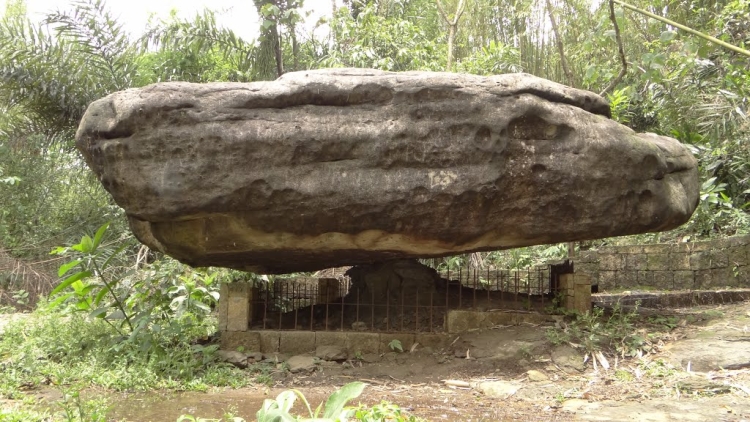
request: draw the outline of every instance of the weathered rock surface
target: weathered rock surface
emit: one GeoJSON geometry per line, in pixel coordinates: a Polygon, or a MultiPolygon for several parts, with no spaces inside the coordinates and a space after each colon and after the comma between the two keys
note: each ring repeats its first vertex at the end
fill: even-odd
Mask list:
{"type": "Polygon", "coordinates": [[[243,369],[248,366],[248,356],[242,352],[234,351],[222,350],[218,350],[216,353],[219,360],[226,362],[243,369]]]}
{"type": "Polygon", "coordinates": [[[346,350],[342,347],[336,346],[326,345],[328,346],[317,346],[315,356],[322,360],[327,361],[344,361],[348,358],[346,350]]]}
{"type": "Polygon", "coordinates": [[[306,372],[314,371],[317,367],[317,365],[314,357],[305,355],[298,355],[290,357],[286,362],[288,366],[291,373],[306,372]]]}
{"type": "Polygon", "coordinates": [[[526,372],[530,381],[535,382],[549,381],[549,377],[544,373],[540,371],[534,370],[529,370],[526,372]]]}
{"type": "Polygon", "coordinates": [[[725,370],[738,370],[750,368],[750,334],[738,328],[731,330],[723,329],[717,326],[710,326],[705,333],[709,333],[701,338],[685,339],[681,340],[669,346],[669,350],[672,362],[682,369],[689,368],[693,371],[702,372],[725,370]],[[711,338],[711,342],[706,341],[711,338]]]}
{"type": "Polygon", "coordinates": [[[582,355],[578,353],[575,349],[567,345],[561,345],[552,350],[551,355],[552,361],[562,369],[567,372],[583,372],[585,369],[585,364],[582,355]]]}
{"type": "Polygon", "coordinates": [[[430,293],[435,292],[436,286],[440,281],[440,277],[435,269],[424,265],[415,260],[392,260],[387,262],[368,265],[360,265],[350,268],[345,274],[350,277],[352,283],[346,300],[353,302],[384,304],[389,300],[399,302],[402,296],[408,297],[407,303],[414,303],[418,299],[422,305],[428,305],[431,299],[430,293]],[[422,297],[418,298],[418,291],[421,291],[422,297]]]}
{"type": "Polygon", "coordinates": [[[487,396],[495,398],[505,399],[515,394],[522,386],[509,382],[501,381],[489,381],[487,382],[482,382],[477,385],[477,390],[478,390],[487,396]]]}
{"type": "Polygon", "coordinates": [[[273,82],[193,84],[165,83],[115,93],[89,105],[76,136],[78,148],[116,202],[126,210],[132,230],[142,242],[193,266],[217,265],[265,273],[282,273],[403,258],[436,257],[468,252],[668,230],[687,221],[697,204],[699,188],[696,160],[676,139],[637,133],[609,119],[609,106],[601,97],[524,74],[483,77],[443,73],[391,73],[362,69],[335,69],[290,73],[273,82]]]}

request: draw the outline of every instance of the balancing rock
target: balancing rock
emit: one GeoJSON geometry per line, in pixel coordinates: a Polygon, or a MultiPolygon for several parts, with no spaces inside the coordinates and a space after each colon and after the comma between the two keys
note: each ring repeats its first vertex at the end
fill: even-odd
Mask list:
{"type": "Polygon", "coordinates": [[[652,134],[639,134],[610,119],[609,105],[602,97],[525,74],[511,74],[487,77],[445,73],[414,72],[396,73],[365,69],[330,69],[289,73],[272,82],[236,83],[162,83],[114,93],[89,105],[75,138],[85,160],[129,218],[131,228],[141,242],[194,266],[221,266],[264,273],[285,273],[397,259],[438,257],[456,254],[668,230],[687,222],[698,203],[699,184],[696,158],[676,140],[652,134]]]}

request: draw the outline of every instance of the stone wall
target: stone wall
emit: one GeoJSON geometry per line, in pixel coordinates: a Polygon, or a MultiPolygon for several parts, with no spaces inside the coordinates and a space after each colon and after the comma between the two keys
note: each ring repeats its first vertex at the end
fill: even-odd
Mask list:
{"type": "Polygon", "coordinates": [[[591,275],[593,285],[599,285],[599,291],[647,289],[676,290],[739,288],[750,288],[750,236],[737,236],[729,238],[699,242],[672,244],[660,244],[633,246],[604,246],[595,251],[581,251],[575,260],[575,272],[591,275]]]}

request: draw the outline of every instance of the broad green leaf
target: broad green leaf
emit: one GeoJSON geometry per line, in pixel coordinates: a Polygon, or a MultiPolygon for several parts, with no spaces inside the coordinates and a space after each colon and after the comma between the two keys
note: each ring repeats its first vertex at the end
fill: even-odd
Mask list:
{"type": "Polygon", "coordinates": [[[62,303],[66,301],[71,298],[74,294],[75,293],[72,292],[61,295],[56,298],[48,304],[48,308],[52,309],[56,308],[62,303]]]}
{"type": "Polygon", "coordinates": [[[104,288],[102,288],[97,294],[94,299],[93,303],[96,305],[100,305],[99,304],[108,291],[108,289],[104,288]]]}
{"type": "Polygon", "coordinates": [[[677,32],[675,31],[663,31],[660,36],[660,40],[662,43],[666,43],[670,42],[676,38],[677,36],[677,32]]]}
{"type": "Polygon", "coordinates": [[[55,255],[64,254],[68,252],[70,248],[66,247],[56,247],[55,249],[54,247],[50,253],[51,255],[55,255]]]}
{"type": "Polygon", "coordinates": [[[117,310],[111,314],[106,316],[106,319],[109,320],[123,320],[126,318],[125,317],[124,313],[120,310],[117,310]]]}
{"type": "Polygon", "coordinates": [[[280,406],[281,399],[284,399],[284,403],[286,403],[286,396],[281,395],[285,393],[290,393],[290,391],[285,391],[278,396],[276,400],[265,399],[262,407],[256,414],[256,418],[258,422],[295,422],[296,418],[289,414],[288,410],[282,410],[280,406]]]}
{"type": "Polygon", "coordinates": [[[106,316],[106,312],[111,308],[107,307],[101,307],[96,309],[89,314],[89,317],[94,318],[103,318],[106,316]]]}
{"type": "Polygon", "coordinates": [[[101,242],[103,237],[106,232],[108,228],[110,223],[108,222],[107,222],[100,227],[95,234],[93,241],[92,249],[95,250],[97,249],[101,242]]]}
{"type": "Polygon", "coordinates": [[[365,384],[361,382],[353,382],[343,386],[338,390],[331,394],[326,403],[324,416],[322,417],[332,419],[337,418],[341,413],[348,402],[360,396],[365,387],[365,384]]]}
{"type": "Polygon", "coordinates": [[[278,404],[280,409],[284,412],[289,412],[293,406],[295,401],[296,401],[297,397],[294,391],[288,390],[284,391],[277,396],[276,401],[278,404]]]}
{"type": "Polygon", "coordinates": [[[82,261],[78,259],[71,261],[60,266],[59,270],[58,271],[58,277],[61,277],[69,271],[74,267],[81,263],[82,261]]]}
{"type": "Polygon", "coordinates": [[[56,287],[50,292],[50,296],[53,296],[77,281],[91,276],[91,271],[81,271],[70,276],[64,280],[56,287]]]}
{"type": "Polygon", "coordinates": [[[96,288],[97,286],[90,284],[85,284],[80,281],[73,284],[75,287],[78,283],[82,283],[80,288],[76,287],[76,290],[79,296],[88,296],[90,292],[96,288]]]}
{"type": "Polygon", "coordinates": [[[184,296],[180,296],[175,298],[171,301],[170,306],[173,309],[177,309],[186,299],[186,297],[184,296]]]}
{"type": "Polygon", "coordinates": [[[79,243],[71,246],[71,248],[79,252],[84,253],[92,253],[93,240],[88,235],[84,235],[79,243]]]}
{"type": "Polygon", "coordinates": [[[211,308],[207,305],[201,302],[193,302],[193,304],[196,308],[200,309],[205,312],[208,313],[211,311],[211,308]]]}
{"type": "Polygon", "coordinates": [[[80,301],[78,301],[75,306],[76,306],[77,309],[82,311],[86,311],[91,309],[90,303],[88,301],[84,300],[80,301]]]}
{"type": "Polygon", "coordinates": [[[705,191],[709,190],[714,184],[717,179],[716,177],[712,177],[704,182],[702,185],[701,189],[705,191]]]}

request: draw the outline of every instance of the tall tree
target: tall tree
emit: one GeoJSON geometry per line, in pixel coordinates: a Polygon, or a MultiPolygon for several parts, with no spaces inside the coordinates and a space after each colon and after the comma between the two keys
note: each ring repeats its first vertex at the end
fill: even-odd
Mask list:
{"type": "Polygon", "coordinates": [[[262,20],[261,26],[260,43],[257,51],[253,68],[256,80],[273,80],[283,74],[283,61],[277,20],[276,16],[280,10],[275,0],[253,0],[257,10],[258,14],[262,20]]]}
{"type": "Polygon", "coordinates": [[[570,69],[565,55],[565,51],[563,39],[558,28],[557,20],[556,20],[553,6],[551,0],[546,0],[546,6],[553,33],[555,38],[555,42],[558,52],[562,69],[568,84],[569,85],[575,87],[576,85],[576,78],[570,69]]]}
{"type": "Polygon", "coordinates": [[[442,18],[449,27],[448,40],[448,48],[446,69],[448,72],[452,71],[452,67],[454,59],[454,47],[456,35],[458,28],[458,24],[461,17],[464,12],[466,4],[466,0],[458,0],[455,11],[452,15],[447,14],[442,4],[441,0],[436,0],[437,7],[442,18]]]}

